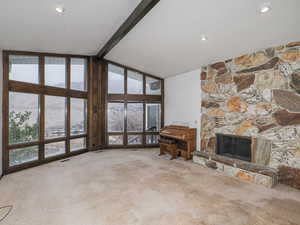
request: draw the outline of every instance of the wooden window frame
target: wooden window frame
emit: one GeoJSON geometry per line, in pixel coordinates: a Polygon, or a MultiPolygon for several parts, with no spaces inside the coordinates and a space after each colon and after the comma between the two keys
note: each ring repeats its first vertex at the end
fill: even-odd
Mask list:
{"type": "Polygon", "coordinates": [[[61,54],[18,51],[3,51],[3,170],[5,174],[28,168],[50,162],[56,160],[61,159],[86,152],[88,150],[89,136],[88,138],[89,130],[89,117],[88,119],[89,111],[89,78],[90,74],[89,67],[89,56],[79,55],[61,54]],[[9,92],[17,92],[31,94],[39,94],[39,140],[33,142],[9,145],[8,141],[9,133],[9,92]],[[64,97],[66,98],[66,133],[65,137],[54,138],[45,140],[45,95],[64,97]],[[30,83],[12,80],[9,80],[9,56],[11,55],[37,56],[39,59],[39,84],[30,83]],[[66,59],[66,88],[53,87],[45,85],[45,57],[62,57],[66,59]],[[85,134],[79,135],[71,136],[70,131],[71,126],[70,122],[71,104],[70,102],[71,98],[77,98],[86,99],[87,103],[87,111],[86,115],[87,125],[85,134]],[[86,60],[87,72],[86,76],[87,91],[71,90],[71,58],[82,58],[86,60]],[[38,160],[33,161],[13,166],[9,166],[9,150],[16,149],[39,145],[38,160]],[[45,144],[58,142],[61,141],[65,141],[66,150],[64,154],[59,155],[47,158],[45,158],[45,144]],[[72,152],[70,150],[70,139],[86,137],[86,148],[72,152]]]}
{"type": "Polygon", "coordinates": [[[108,65],[110,64],[124,68],[124,94],[111,94],[106,91],[105,108],[105,148],[114,148],[112,149],[121,148],[137,148],[158,147],[160,144],[146,144],[146,135],[159,135],[159,131],[157,132],[148,132],[145,130],[146,126],[146,104],[161,104],[161,129],[164,125],[164,80],[156,76],[148,74],[143,72],[121,64],[111,61],[105,60],[104,64],[105,66],[105,71],[104,76],[106,90],[108,90],[108,65]],[[107,127],[108,118],[108,114],[107,105],[110,103],[124,103],[124,108],[125,112],[124,119],[124,132],[122,133],[108,132],[107,127]],[[127,132],[127,103],[139,103],[143,104],[143,132],[127,132]],[[139,73],[143,76],[143,94],[127,94],[127,81],[128,70],[139,73]],[[161,95],[146,95],[146,77],[150,77],[159,80],[161,83],[161,95]],[[123,145],[109,145],[108,140],[110,135],[123,135],[123,145]],[[128,145],[128,135],[142,135],[142,145],[128,145]]]}

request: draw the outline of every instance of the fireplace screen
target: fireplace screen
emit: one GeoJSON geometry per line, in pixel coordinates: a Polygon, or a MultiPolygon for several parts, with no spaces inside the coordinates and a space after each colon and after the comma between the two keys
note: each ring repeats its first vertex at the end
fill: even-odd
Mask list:
{"type": "Polygon", "coordinates": [[[217,148],[216,150],[217,154],[229,157],[251,162],[251,138],[244,138],[236,136],[217,134],[217,148]]]}

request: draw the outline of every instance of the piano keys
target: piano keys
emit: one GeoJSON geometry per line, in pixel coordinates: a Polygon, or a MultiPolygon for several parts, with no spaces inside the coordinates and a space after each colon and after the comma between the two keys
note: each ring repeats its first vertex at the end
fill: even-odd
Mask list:
{"type": "Polygon", "coordinates": [[[160,134],[159,142],[160,144],[160,155],[162,155],[166,153],[167,152],[171,154],[171,160],[176,158],[180,155],[184,157],[186,161],[192,159],[192,152],[196,150],[196,128],[190,128],[185,126],[171,125],[165,127],[161,129],[160,134]]]}

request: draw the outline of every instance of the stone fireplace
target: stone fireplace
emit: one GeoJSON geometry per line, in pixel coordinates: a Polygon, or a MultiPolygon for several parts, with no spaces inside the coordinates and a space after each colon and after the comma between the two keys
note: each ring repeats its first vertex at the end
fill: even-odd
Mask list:
{"type": "Polygon", "coordinates": [[[216,134],[216,142],[217,140],[216,147],[216,154],[226,156],[232,158],[238,159],[250,162],[252,161],[252,153],[251,155],[252,149],[252,141],[251,137],[244,137],[232,135],[216,134]]]}
{"type": "Polygon", "coordinates": [[[259,183],[255,175],[264,175],[272,177],[271,182],[265,186],[272,186],[277,182],[275,177],[283,166],[297,170],[300,170],[300,42],[294,42],[286,45],[270,48],[235,58],[215,63],[202,68],[201,79],[202,100],[201,107],[201,150],[195,154],[195,161],[205,160],[201,163],[235,175],[259,183]],[[228,145],[237,141],[236,137],[244,137],[240,144],[251,147],[250,154],[245,152],[239,155],[234,152],[238,150],[235,146],[228,150],[224,149],[224,145],[228,145]],[[220,135],[226,136],[225,140],[219,140],[220,135]],[[228,170],[227,165],[235,169],[228,170]]]}

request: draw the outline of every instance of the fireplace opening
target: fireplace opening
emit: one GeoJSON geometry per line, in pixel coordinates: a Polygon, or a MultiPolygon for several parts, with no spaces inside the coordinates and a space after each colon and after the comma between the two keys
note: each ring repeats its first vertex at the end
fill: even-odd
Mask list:
{"type": "Polygon", "coordinates": [[[217,148],[216,150],[217,154],[229,157],[251,162],[251,138],[242,137],[230,135],[216,134],[217,138],[217,148]]]}

